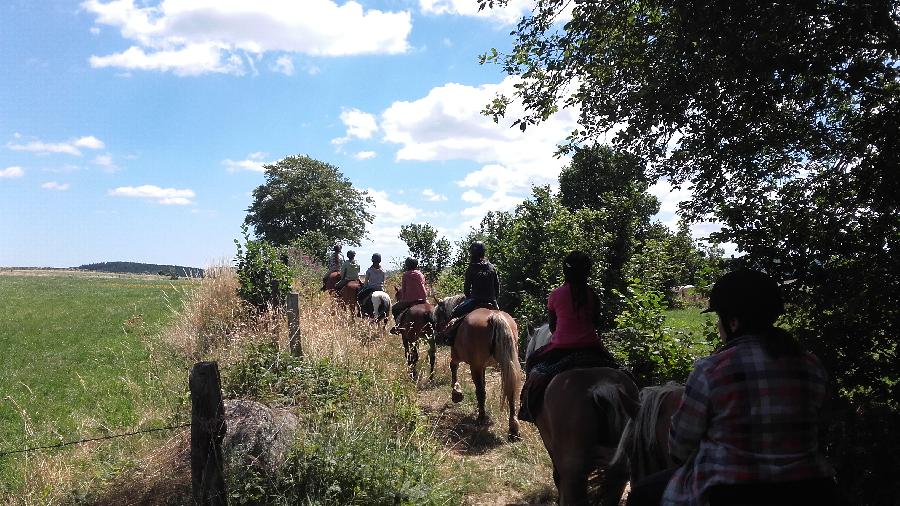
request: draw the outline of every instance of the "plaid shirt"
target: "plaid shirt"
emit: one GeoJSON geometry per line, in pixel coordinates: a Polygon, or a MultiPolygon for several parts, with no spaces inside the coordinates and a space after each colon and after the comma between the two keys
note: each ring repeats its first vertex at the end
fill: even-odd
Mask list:
{"type": "Polygon", "coordinates": [[[725,348],[711,356],[698,360],[687,381],[681,405],[672,418],[669,446],[672,456],[684,462],[669,482],[661,505],[706,505],[706,491],[713,485],[755,482],[784,482],[832,476],[833,472],[818,449],[818,423],[826,392],[826,373],[817,358],[810,353],[773,359],[766,354],[759,339],[753,336],[744,336],[728,342],[725,348]]]}

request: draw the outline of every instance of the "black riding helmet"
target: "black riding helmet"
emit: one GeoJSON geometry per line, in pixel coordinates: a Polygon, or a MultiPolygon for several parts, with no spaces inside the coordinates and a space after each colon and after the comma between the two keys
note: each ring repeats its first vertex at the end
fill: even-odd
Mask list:
{"type": "Polygon", "coordinates": [[[473,260],[480,260],[485,257],[486,253],[486,248],[483,242],[479,241],[475,241],[470,245],[469,250],[470,254],[473,260]]]}
{"type": "Polygon", "coordinates": [[[351,250],[350,249],[347,253],[347,254],[348,259],[352,259],[351,260],[355,258],[355,251],[351,250]]]}
{"type": "Polygon", "coordinates": [[[406,271],[417,269],[418,267],[418,260],[414,258],[410,257],[407,257],[404,263],[404,267],[406,271]]]}
{"type": "Polygon", "coordinates": [[[333,251],[338,252],[336,251],[341,251],[342,247],[340,243],[336,243],[333,247],[333,251]]]}
{"type": "Polygon", "coordinates": [[[371,258],[372,263],[375,264],[380,264],[382,260],[382,256],[378,253],[374,253],[371,258]]]}
{"type": "Polygon", "coordinates": [[[721,316],[734,317],[745,322],[766,325],[772,325],[784,311],[784,304],[780,288],[776,281],[766,274],[755,270],[742,270],[727,273],[714,283],[709,300],[709,307],[702,312],[715,312],[721,316]]]}

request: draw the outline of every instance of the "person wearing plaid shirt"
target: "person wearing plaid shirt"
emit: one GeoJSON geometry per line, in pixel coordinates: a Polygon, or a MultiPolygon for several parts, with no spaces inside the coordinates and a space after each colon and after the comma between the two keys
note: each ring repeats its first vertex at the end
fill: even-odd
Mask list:
{"type": "Polygon", "coordinates": [[[765,274],[755,271],[736,271],[725,275],[713,286],[708,312],[715,311],[718,316],[719,331],[725,343],[715,354],[698,360],[686,383],[682,402],[671,422],[669,448],[674,461],[684,463],[676,469],[652,475],[634,486],[634,498],[629,497],[629,504],[650,504],[698,506],[724,504],[838,504],[831,468],[818,446],[818,426],[826,396],[826,372],[814,354],[804,351],[787,332],[773,325],[784,309],[778,284],[765,274]]]}

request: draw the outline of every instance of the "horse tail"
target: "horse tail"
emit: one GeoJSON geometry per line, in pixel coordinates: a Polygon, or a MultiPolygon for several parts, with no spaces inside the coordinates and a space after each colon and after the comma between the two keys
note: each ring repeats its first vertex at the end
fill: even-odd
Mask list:
{"type": "Polygon", "coordinates": [[[668,467],[671,462],[667,447],[657,439],[657,428],[660,423],[668,423],[660,421],[660,413],[666,401],[671,394],[680,393],[683,389],[682,385],[671,382],[664,385],[646,387],[640,391],[641,406],[635,421],[633,446],[630,450],[630,468],[635,480],[640,479],[668,467]]]}
{"type": "Polygon", "coordinates": [[[522,385],[522,372],[518,357],[518,340],[503,313],[495,311],[491,313],[488,321],[491,329],[491,339],[492,353],[497,362],[501,372],[501,387],[504,394],[501,398],[501,408],[508,401],[511,405],[515,402],[522,385]]]}

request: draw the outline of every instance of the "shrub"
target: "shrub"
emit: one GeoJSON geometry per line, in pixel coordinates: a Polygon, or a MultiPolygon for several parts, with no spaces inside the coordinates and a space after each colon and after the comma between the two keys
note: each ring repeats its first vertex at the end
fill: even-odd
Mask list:
{"type": "Polygon", "coordinates": [[[606,335],[612,352],[630,368],[640,386],[660,384],[670,380],[684,382],[693,365],[693,357],[690,351],[691,334],[681,331],[673,332],[664,326],[665,318],[663,311],[665,307],[664,298],[660,293],[650,290],[638,279],[631,278],[625,294],[618,292],[623,308],[616,318],[617,328],[606,335]]]}
{"type": "Polygon", "coordinates": [[[262,312],[270,307],[280,307],[285,301],[292,287],[293,273],[282,258],[282,253],[279,248],[263,240],[251,240],[248,235],[247,225],[243,225],[242,230],[244,238],[244,245],[235,239],[237,250],[236,259],[239,284],[238,292],[240,297],[262,312]]]}

